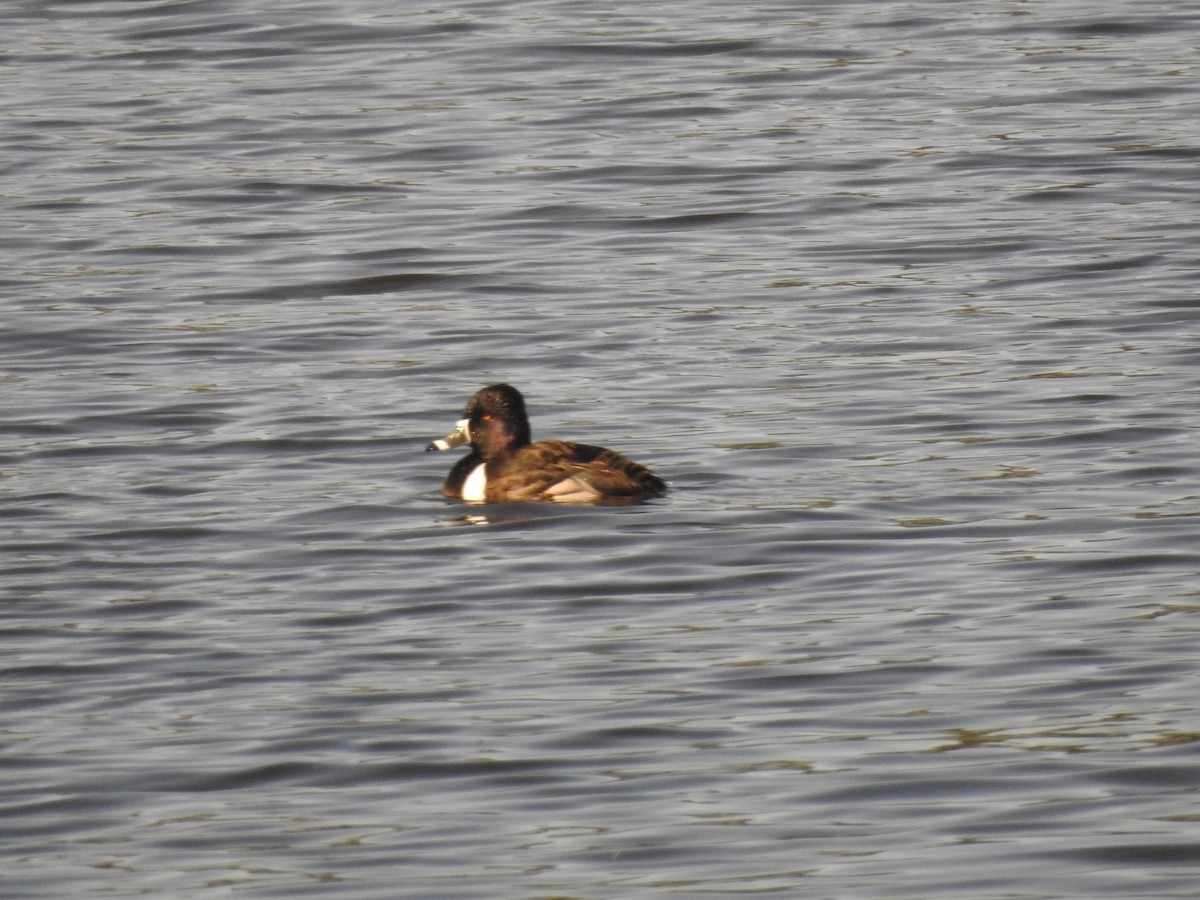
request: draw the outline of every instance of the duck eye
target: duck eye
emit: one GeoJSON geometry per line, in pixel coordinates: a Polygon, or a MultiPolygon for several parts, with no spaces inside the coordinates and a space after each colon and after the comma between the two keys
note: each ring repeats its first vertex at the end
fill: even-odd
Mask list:
{"type": "Polygon", "coordinates": [[[493,418],[491,414],[486,414],[486,413],[482,415],[481,420],[484,421],[489,421],[493,418]]]}

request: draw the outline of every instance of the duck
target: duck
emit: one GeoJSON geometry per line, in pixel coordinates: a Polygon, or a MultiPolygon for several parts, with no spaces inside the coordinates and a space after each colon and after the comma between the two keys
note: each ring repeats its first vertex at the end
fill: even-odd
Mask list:
{"type": "Polygon", "coordinates": [[[444,496],[473,503],[531,501],[585,504],[612,504],[635,503],[664,494],[668,485],[645,467],[612,450],[561,440],[531,440],[531,432],[523,396],[515,387],[504,383],[485,386],[470,398],[460,419],[448,436],[431,442],[425,451],[446,451],[468,443],[472,450],[452,467],[441,489],[444,496]]]}

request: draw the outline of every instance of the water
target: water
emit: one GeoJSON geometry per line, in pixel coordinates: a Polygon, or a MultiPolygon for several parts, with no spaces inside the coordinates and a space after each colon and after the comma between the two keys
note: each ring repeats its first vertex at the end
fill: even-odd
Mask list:
{"type": "Polygon", "coordinates": [[[409,10],[386,3],[107,2],[14,4],[0,17],[5,325],[1,465],[0,893],[6,896],[635,897],[1193,897],[1200,889],[1197,395],[1197,15],[1188,4],[983,3],[689,4],[452,3],[409,10]],[[422,454],[482,383],[514,382],[529,396],[535,433],[615,446],[670,480],[669,496],[635,508],[463,507],[438,496],[450,456],[422,454]]]}

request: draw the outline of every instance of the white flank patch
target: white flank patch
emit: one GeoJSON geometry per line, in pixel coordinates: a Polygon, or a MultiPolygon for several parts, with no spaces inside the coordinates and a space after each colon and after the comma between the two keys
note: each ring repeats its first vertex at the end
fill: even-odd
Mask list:
{"type": "Polygon", "coordinates": [[[483,502],[486,498],[486,488],[487,482],[486,463],[479,463],[472,471],[465,481],[461,491],[462,500],[474,502],[483,502]]]}
{"type": "Polygon", "coordinates": [[[574,477],[568,477],[550,487],[544,492],[546,496],[556,502],[573,503],[584,503],[593,502],[599,498],[600,492],[590,484],[574,477]]]}

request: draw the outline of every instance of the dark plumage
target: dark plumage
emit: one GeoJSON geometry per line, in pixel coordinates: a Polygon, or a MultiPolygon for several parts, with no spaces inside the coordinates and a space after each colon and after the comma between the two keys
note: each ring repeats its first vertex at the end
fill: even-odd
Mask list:
{"type": "Polygon", "coordinates": [[[475,502],[538,500],[574,503],[630,503],[665,493],[667,485],[644,467],[609,449],[556,440],[532,441],[523,398],[518,390],[504,383],[485,387],[472,397],[454,431],[445,438],[431,443],[426,450],[446,450],[469,442],[472,451],[454,465],[441,488],[444,495],[475,502]]]}

